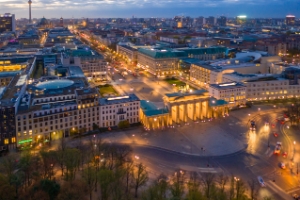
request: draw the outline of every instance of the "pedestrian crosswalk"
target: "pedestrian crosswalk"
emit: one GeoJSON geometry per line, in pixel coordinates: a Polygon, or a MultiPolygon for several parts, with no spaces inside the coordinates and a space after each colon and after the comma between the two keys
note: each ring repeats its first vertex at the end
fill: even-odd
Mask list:
{"type": "Polygon", "coordinates": [[[292,197],[275,183],[276,182],[271,181],[267,181],[266,183],[266,187],[271,190],[275,193],[282,197],[282,199],[289,199],[292,197]]]}
{"type": "Polygon", "coordinates": [[[212,168],[206,167],[208,168],[198,168],[198,171],[201,173],[220,173],[223,171],[219,168],[212,168]]]}
{"type": "Polygon", "coordinates": [[[265,155],[268,157],[271,157],[273,154],[273,152],[269,147],[266,152],[265,151],[265,155]]]}

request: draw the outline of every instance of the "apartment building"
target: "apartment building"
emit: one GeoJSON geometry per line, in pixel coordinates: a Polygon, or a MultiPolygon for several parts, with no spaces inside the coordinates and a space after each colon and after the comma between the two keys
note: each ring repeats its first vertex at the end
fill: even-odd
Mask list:
{"type": "Polygon", "coordinates": [[[140,121],[139,118],[140,101],[138,97],[134,94],[130,94],[128,95],[116,97],[102,98],[99,99],[100,113],[100,122],[99,122],[101,127],[111,127],[116,126],[120,123],[119,122],[127,120],[130,124],[138,123],[140,121]]]}
{"type": "Polygon", "coordinates": [[[234,106],[245,104],[246,102],[246,87],[244,84],[236,82],[224,82],[226,83],[216,84],[210,84],[209,87],[209,92],[210,96],[215,98],[224,100],[232,105],[236,105],[234,106]]]}
{"type": "Polygon", "coordinates": [[[79,66],[82,70],[85,76],[88,77],[93,78],[94,82],[99,82],[107,80],[107,63],[104,59],[102,55],[96,54],[91,51],[91,50],[82,48],[84,49],[71,50],[64,52],[61,57],[61,62],[63,65],[70,66],[79,66]]]}
{"type": "Polygon", "coordinates": [[[138,52],[137,49],[134,48],[130,46],[126,45],[117,45],[117,53],[120,55],[124,56],[128,61],[128,62],[133,64],[137,63],[137,56],[138,52]]]}
{"type": "Polygon", "coordinates": [[[246,97],[247,101],[266,100],[280,99],[293,98],[299,98],[300,96],[300,85],[296,84],[292,85],[289,84],[289,80],[287,79],[280,78],[274,77],[264,77],[252,80],[251,80],[244,82],[247,88],[246,93],[246,97]]]}

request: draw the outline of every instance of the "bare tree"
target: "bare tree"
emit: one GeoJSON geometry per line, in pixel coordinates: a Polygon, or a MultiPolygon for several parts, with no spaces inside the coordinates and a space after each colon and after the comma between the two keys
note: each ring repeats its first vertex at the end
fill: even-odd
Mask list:
{"type": "Polygon", "coordinates": [[[236,178],[235,180],[236,182],[236,200],[242,200],[245,196],[246,189],[245,184],[241,179],[236,178]]]}
{"type": "Polygon", "coordinates": [[[62,176],[64,175],[64,171],[65,157],[67,147],[66,142],[64,137],[60,138],[58,150],[56,156],[57,154],[57,161],[60,166],[61,170],[61,174],[62,176]]]}
{"type": "Polygon", "coordinates": [[[89,164],[88,165],[83,171],[82,177],[87,187],[88,192],[89,194],[90,200],[92,200],[92,191],[94,190],[97,174],[95,167],[94,167],[89,164]]]}
{"type": "Polygon", "coordinates": [[[138,195],[138,189],[142,186],[143,186],[147,183],[148,179],[148,172],[146,171],[146,167],[141,163],[134,167],[134,168],[132,172],[134,188],[135,191],[135,195],[134,195],[137,199],[138,195]]]}
{"type": "Polygon", "coordinates": [[[176,198],[181,199],[184,193],[184,178],[185,176],[183,171],[181,170],[179,170],[175,172],[173,177],[172,180],[173,183],[170,186],[170,190],[173,198],[176,198]]]}
{"type": "Polygon", "coordinates": [[[209,173],[206,173],[202,174],[202,182],[204,186],[205,194],[205,196],[209,199],[211,195],[211,191],[215,184],[215,174],[209,173]]]}
{"type": "Polygon", "coordinates": [[[248,183],[250,190],[250,198],[251,200],[255,200],[257,197],[258,189],[258,185],[256,180],[254,179],[252,179],[248,181],[248,183]]]}
{"type": "Polygon", "coordinates": [[[228,181],[228,177],[222,173],[220,173],[217,177],[217,182],[219,186],[220,193],[222,193],[222,195],[225,191],[225,187],[228,181]]]}
{"type": "Polygon", "coordinates": [[[229,196],[228,194],[229,200],[233,200],[234,199],[235,191],[235,179],[234,178],[236,177],[232,176],[231,175],[230,181],[229,196]]]}
{"type": "Polygon", "coordinates": [[[204,198],[200,190],[200,185],[201,183],[197,173],[195,172],[191,172],[190,177],[190,179],[188,183],[188,189],[187,200],[200,200],[204,198]]]}

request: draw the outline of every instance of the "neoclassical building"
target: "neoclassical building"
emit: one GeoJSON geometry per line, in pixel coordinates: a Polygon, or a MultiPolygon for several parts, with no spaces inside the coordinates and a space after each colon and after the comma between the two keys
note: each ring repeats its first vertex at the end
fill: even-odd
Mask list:
{"type": "Polygon", "coordinates": [[[140,119],[144,126],[148,129],[158,129],[175,125],[176,124],[183,124],[191,122],[195,122],[207,119],[220,117],[228,113],[228,103],[223,100],[219,100],[210,97],[208,91],[204,90],[196,90],[196,91],[185,93],[171,93],[167,94],[163,97],[165,108],[159,108],[151,102],[147,101],[141,101],[140,119]]]}

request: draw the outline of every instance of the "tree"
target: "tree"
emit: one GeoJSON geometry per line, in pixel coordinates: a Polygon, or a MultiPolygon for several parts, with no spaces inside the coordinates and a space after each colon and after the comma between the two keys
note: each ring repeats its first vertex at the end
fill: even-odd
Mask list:
{"type": "Polygon", "coordinates": [[[80,159],[80,153],[78,149],[72,148],[67,148],[65,152],[64,165],[65,163],[66,169],[66,175],[65,179],[68,181],[73,181],[75,177],[76,168],[78,167],[80,159]]]}
{"type": "Polygon", "coordinates": [[[15,199],[15,190],[14,188],[7,179],[8,178],[4,177],[1,173],[0,175],[0,199],[13,200],[15,199]]]}
{"type": "Polygon", "coordinates": [[[138,195],[138,189],[142,186],[143,186],[147,183],[148,179],[148,172],[146,171],[146,167],[141,163],[134,167],[134,168],[132,172],[134,188],[135,191],[135,195],[134,195],[137,199],[138,195]]]}
{"type": "Polygon", "coordinates": [[[43,178],[46,179],[51,179],[53,174],[53,169],[56,163],[57,159],[57,152],[55,151],[41,151],[40,153],[42,162],[43,170],[43,178]]]}
{"type": "Polygon", "coordinates": [[[197,175],[198,174],[194,172],[192,173],[191,174],[190,179],[188,183],[188,191],[187,198],[185,199],[190,200],[202,200],[204,198],[200,190],[200,183],[199,179],[197,175]]]}
{"type": "Polygon", "coordinates": [[[229,199],[229,200],[233,200],[234,198],[235,191],[235,187],[234,180],[235,182],[235,177],[231,176],[230,181],[229,196],[228,195],[229,199]]]}
{"type": "Polygon", "coordinates": [[[11,175],[10,178],[10,185],[14,186],[15,188],[15,192],[17,199],[19,195],[19,189],[22,185],[24,182],[24,176],[25,176],[23,172],[21,171],[17,171],[17,172],[11,175]]]}
{"type": "Polygon", "coordinates": [[[85,186],[83,182],[78,180],[79,181],[74,180],[76,181],[69,182],[65,182],[64,186],[63,184],[62,186],[59,195],[57,196],[57,200],[86,200],[86,196],[85,193],[87,188],[85,186]]]}
{"type": "Polygon", "coordinates": [[[248,181],[248,183],[250,190],[250,199],[252,200],[256,199],[258,191],[258,187],[257,180],[253,179],[252,179],[248,181]]]}
{"type": "Polygon", "coordinates": [[[154,183],[144,191],[142,195],[142,199],[147,200],[166,200],[167,198],[166,199],[168,188],[168,184],[166,180],[167,177],[165,175],[161,174],[161,176],[160,174],[155,182],[154,180],[154,183]]]}
{"type": "Polygon", "coordinates": [[[97,174],[95,167],[94,167],[89,164],[88,165],[88,166],[83,170],[82,177],[85,184],[87,188],[89,194],[90,200],[92,200],[92,193],[95,188],[97,179],[96,180],[97,174]]]}
{"type": "Polygon", "coordinates": [[[211,195],[212,189],[215,185],[215,174],[209,173],[206,173],[202,174],[202,182],[204,186],[205,194],[205,196],[209,199],[211,195]]]}
{"type": "Polygon", "coordinates": [[[122,129],[127,128],[131,125],[129,124],[128,120],[123,120],[125,121],[120,121],[118,125],[118,128],[122,129]]]}
{"type": "Polygon", "coordinates": [[[107,200],[109,197],[110,192],[112,191],[112,186],[111,188],[113,181],[114,183],[114,175],[113,171],[106,169],[100,169],[99,174],[98,172],[99,178],[99,182],[101,195],[101,199],[103,200],[107,200]]]}
{"type": "Polygon", "coordinates": [[[18,160],[19,162],[17,155],[18,154],[10,154],[3,158],[3,159],[1,163],[1,169],[5,175],[8,179],[9,180],[11,176],[12,176],[14,172],[17,168],[18,160]]]}
{"type": "Polygon", "coordinates": [[[35,191],[37,191],[41,190],[47,193],[49,197],[50,200],[54,200],[56,198],[60,191],[60,185],[54,181],[52,180],[45,179],[40,181],[39,186],[38,184],[35,188],[35,191]]]}
{"type": "Polygon", "coordinates": [[[64,137],[63,137],[61,138],[60,138],[58,151],[57,151],[56,155],[56,159],[58,163],[60,166],[61,170],[61,174],[62,176],[64,175],[64,171],[65,157],[67,147],[66,142],[64,137]]]}
{"type": "Polygon", "coordinates": [[[33,156],[32,155],[29,151],[22,152],[20,160],[18,164],[19,169],[24,172],[24,175],[25,181],[27,184],[28,187],[30,184],[30,180],[32,177],[32,176],[36,169],[34,167],[34,162],[36,158],[33,156]]]}
{"type": "Polygon", "coordinates": [[[170,189],[172,197],[176,199],[181,199],[184,193],[184,172],[181,170],[179,170],[175,172],[173,177],[172,180],[173,184],[170,185],[170,189]]]}
{"type": "Polygon", "coordinates": [[[236,200],[241,200],[245,199],[245,191],[246,193],[245,183],[240,179],[236,178],[235,181],[236,179],[236,200]]]}
{"type": "Polygon", "coordinates": [[[225,187],[228,181],[228,177],[226,176],[222,173],[220,173],[217,178],[217,182],[219,186],[220,193],[224,193],[225,191],[225,187]]]}

